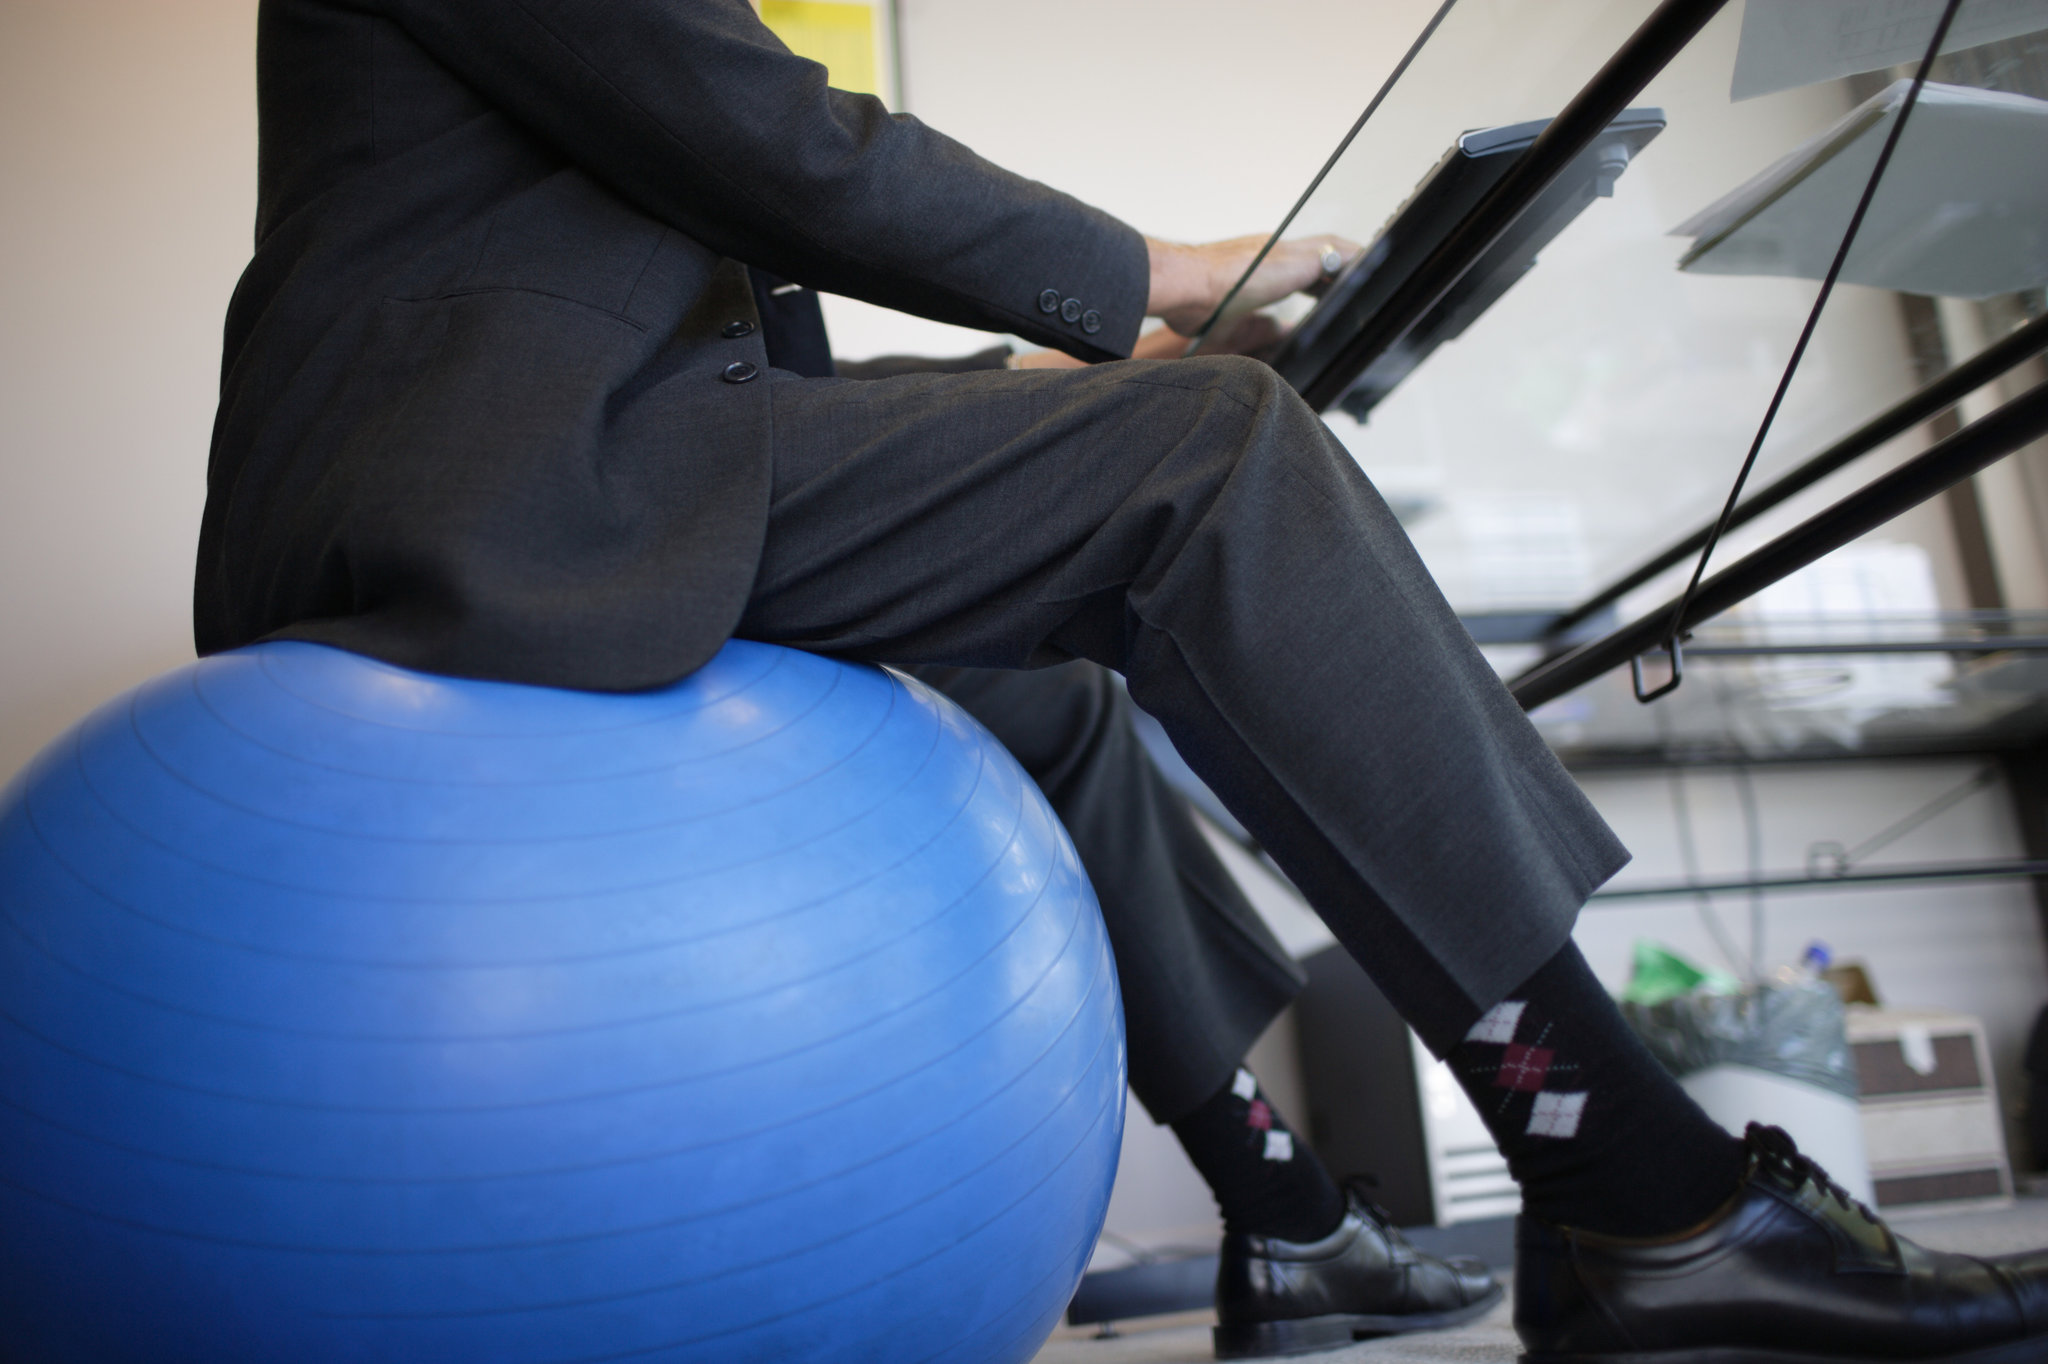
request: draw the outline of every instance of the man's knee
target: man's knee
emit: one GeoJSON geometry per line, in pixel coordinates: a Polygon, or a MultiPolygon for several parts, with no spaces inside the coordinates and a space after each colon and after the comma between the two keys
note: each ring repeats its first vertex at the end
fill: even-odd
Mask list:
{"type": "Polygon", "coordinates": [[[1207,365],[1216,382],[1244,401],[1257,404],[1298,399],[1292,388],[1283,381],[1275,370],[1263,361],[1240,355],[1220,355],[1211,357],[1194,357],[1195,363],[1207,365]]]}
{"type": "Polygon", "coordinates": [[[1142,372],[1142,381],[1151,384],[1161,384],[1189,391],[1219,394],[1245,406],[1255,408],[1300,401],[1293,391],[1270,366],[1261,361],[1240,355],[1193,356],[1147,365],[1142,372]]]}
{"type": "Polygon", "coordinates": [[[1242,356],[1201,356],[1169,362],[1176,385],[1190,391],[1209,408],[1211,419],[1240,421],[1246,428],[1237,453],[1241,455],[1276,446],[1321,450],[1330,443],[1320,419],[1280,375],[1264,362],[1242,356]]]}

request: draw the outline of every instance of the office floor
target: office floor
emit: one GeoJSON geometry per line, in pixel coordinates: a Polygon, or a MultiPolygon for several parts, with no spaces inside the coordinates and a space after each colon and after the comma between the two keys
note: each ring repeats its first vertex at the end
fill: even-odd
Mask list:
{"type": "MultiPolygon", "coordinates": [[[[1038,1354],[1033,1364],[1209,1364],[1211,1314],[1192,1313],[1120,1325],[1114,1339],[1095,1339],[1093,1329],[1060,1329],[1038,1354]]],[[[1380,1340],[1306,1357],[1318,1364],[1508,1364],[1519,1354],[1506,1301],[1483,1320],[1458,1330],[1380,1340]]],[[[1921,1215],[1893,1219],[1895,1230],[1929,1247],[1992,1254],[2048,1246],[2048,1195],[2029,1195],[2005,1210],[1977,1213],[1921,1215]]]]}

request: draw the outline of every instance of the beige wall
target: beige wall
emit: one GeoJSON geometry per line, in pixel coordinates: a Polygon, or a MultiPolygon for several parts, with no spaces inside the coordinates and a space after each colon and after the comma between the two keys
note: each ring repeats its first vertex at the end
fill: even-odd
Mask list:
{"type": "Polygon", "coordinates": [[[249,248],[255,194],[254,0],[5,0],[0,5],[0,401],[0,752],[1,779],[93,705],[190,655],[189,592],[225,305],[249,248]]]}

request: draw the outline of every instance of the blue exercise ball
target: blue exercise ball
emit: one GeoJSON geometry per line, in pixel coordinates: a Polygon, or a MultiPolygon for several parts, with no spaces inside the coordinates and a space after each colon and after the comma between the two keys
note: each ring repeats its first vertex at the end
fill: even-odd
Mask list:
{"type": "Polygon", "coordinates": [[[564,1364],[568,1361],[1020,1361],[1034,1354],[1076,1286],[1105,1214],[1123,1123],[1123,1033],[1115,972],[1094,899],[1065,834],[1032,783],[992,738],[936,693],[882,670],[736,641],[688,680],[647,694],[601,695],[423,676],[318,645],[272,643],[197,662],[109,704],[38,758],[0,797],[0,1350],[8,1360],[564,1364]]]}

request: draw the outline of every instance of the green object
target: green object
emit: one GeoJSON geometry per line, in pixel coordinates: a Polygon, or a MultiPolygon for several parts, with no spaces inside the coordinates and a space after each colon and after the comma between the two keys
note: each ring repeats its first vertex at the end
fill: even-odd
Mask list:
{"type": "Polygon", "coordinates": [[[1843,1001],[1829,984],[1810,978],[1762,982],[1748,990],[1728,974],[1702,969],[1659,944],[1640,938],[1635,944],[1632,977],[1619,999],[1623,1016],[1648,1049],[1671,1074],[1680,1078],[1720,1065],[1740,1066],[1779,1076],[1854,1100],[1858,1091],[1853,1060],[1846,1039],[1843,1001]]]}
{"type": "Polygon", "coordinates": [[[1647,939],[1638,939],[1635,944],[1631,979],[1620,995],[1622,1002],[1650,1007],[1699,991],[1704,993],[1719,994],[1740,992],[1740,984],[1731,976],[1699,967],[1664,946],[1647,939]]]}

